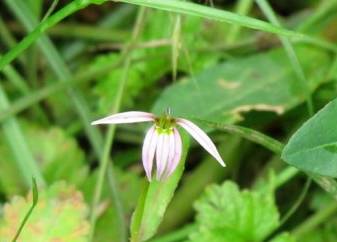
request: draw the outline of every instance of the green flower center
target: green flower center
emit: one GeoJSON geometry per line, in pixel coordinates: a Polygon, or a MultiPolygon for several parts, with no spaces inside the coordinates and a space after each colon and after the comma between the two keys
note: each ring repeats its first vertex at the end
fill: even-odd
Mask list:
{"type": "Polygon", "coordinates": [[[175,128],[176,123],[174,118],[172,118],[169,114],[165,114],[160,117],[156,118],[155,121],[156,129],[159,134],[171,134],[173,131],[174,126],[175,128]]]}

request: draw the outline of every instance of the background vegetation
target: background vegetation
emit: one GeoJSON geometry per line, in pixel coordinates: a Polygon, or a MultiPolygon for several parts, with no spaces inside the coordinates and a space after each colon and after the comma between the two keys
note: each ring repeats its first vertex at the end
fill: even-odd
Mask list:
{"type": "Polygon", "coordinates": [[[336,127],[337,107],[337,71],[336,46],[337,0],[290,1],[242,0],[185,1],[173,0],[122,0],[117,2],[101,0],[48,1],[38,0],[2,0],[0,4],[0,209],[0,242],[12,241],[32,205],[33,209],[17,240],[24,242],[86,241],[105,242],[109,241],[196,242],[335,242],[337,237],[337,185],[334,179],[337,175],[337,131],[336,127]],[[150,183],[146,180],[141,163],[141,148],[147,125],[131,125],[92,127],[91,121],[109,114],[130,110],[150,111],[160,115],[168,106],[172,109],[174,116],[189,118],[205,129],[215,142],[228,167],[223,168],[183,133],[184,153],[178,169],[167,181],[150,183]],[[32,176],[37,181],[38,196],[32,185],[32,176]]]}

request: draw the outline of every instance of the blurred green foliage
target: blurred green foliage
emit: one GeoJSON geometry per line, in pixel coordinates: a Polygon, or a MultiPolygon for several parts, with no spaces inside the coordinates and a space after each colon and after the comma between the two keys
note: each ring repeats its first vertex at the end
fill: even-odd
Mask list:
{"type": "MultiPolygon", "coordinates": [[[[308,1],[270,1],[272,9],[283,27],[276,27],[269,24],[264,12],[251,0],[223,1],[195,1],[197,5],[190,5],[189,1],[149,2],[150,7],[158,8],[158,4],[166,3],[165,11],[147,8],[135,43],[130,40],[135,28],[135,17],[139,8],[134,5],[100,1],[60,1],[52,13],[63,21],[58,25],[45,27],[46,34],[52,42],[38,40],[39,32],[30,47],[20,55],[13,47],[34,28],[34,21],[42,18],[50,6],[50,1],[21,1],[0,2],[0,52],[18,58],[1,70],[0,83],[3,92],[0,100],[1,118],[0,143],[0,242],[11,241],[23,217],[31,205],[31,194],[25,196],[29,188],[23,178],[32,172],[32,167],[20,168],[20,162],[36,164],[46,183],[39,188],[39,201],[17,242],[88,241],[93,225],[88,222],[89,214],[97,213],[98,218],[92,242],[125,242],[132,234],[132,242],[148,241],[233,242],[334,242],[337,235],[337,207],[334,203],[337,196],[337,187],[329,177],[337,175],[335,146],[337,137],[335,128],[337,81],[336,46],[337,4],[336,0],[308,1]],[[106,135],[106,127],[99,127],[92,136],[85,132],[89,124],[83,117],[93,119],[110,114],[125,72],[125,58],[130,58],[127,81],[119,110],[143,110],[161,114],[169,106],[176,116],[217,122],[222,125],[237,124],[256,130],[285,143],[290,140],[281,157],[250,142],[260,138],[253,131],[248,142],[232,134],[204,126],[225,157],[228,167],[212,166],[210,157],[185,139],[184,144],[187,159],[168,182],[147,184],[141,165],[141,147],[146,125],[119,126],[115,134],[101,197],[97,207],[92,209],[101,157],[100,150],[106,135]],[[328,195],[316,185],[312,185],[304,199],[287,220],[282,220],[297,202],[304,185],[304,178],[312,174],[323,175],[320,181],[328,185],[328,195]],[[289,50],[284,49],[278,37],[285,33],[298,38],[288,38],[306,78],[304,84],[299,78],[289,56],[289,50]],[[309,119],[305,101],[311,96],[316,115],[309,119]],[[166,213],[170,213],[169,225],[158,228],[166,213]],[[308,173],[289,172],[288,163],[308,173]],[[260,28],[259,32],[232,24],[240,23],[247,27],[260,28]],[[270,170],[275,171],[275,180],[269,178],[270,170]],[[123,221],[130,228],[120,229],[123,221]],[[63,9],[75,13],[69,17],[63,9]],[[170,203],[177,206],[166,210],[170,203]]],[[[130,1],[135,4],[145,4],[143,0],[130,1]]]]}

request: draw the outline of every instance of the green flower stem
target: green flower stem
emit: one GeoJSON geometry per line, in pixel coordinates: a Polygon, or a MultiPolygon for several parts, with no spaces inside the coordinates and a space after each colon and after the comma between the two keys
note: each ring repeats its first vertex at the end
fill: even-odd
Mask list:
{"type": "MultiPolygon", "coordinates": [[[[106,137],[103,154],[100,163],[99,171],[98,180],[96,184],[92,206],[90,219],[91,229],[90,233],[89,242],[93,240],[97,217],[96,209],[101,198],[102,194],[103,187],[109,164],[110,159],[109,158],[115,132],[115,125],[110,125],[106,137]]],[[[132,36],[132,37],[129,43],[126,47],[121,56],[127,56],[124,63],[122,79],[120,81],[113,107],[112,108],[112,113],[116,113],[119,111],[122,101],[123,94],[125,89],[128,78],[128,74],[130,66],[132,46],[135,44],[140,33],[144,21],[145,13],[145,9],[141,8],[138,13],[132,36]]],[[[119,241],[123,242],[127,242],[127,237],[126,222],[124,218],[124,212],[121,201],[118,191],[116,182],[114,179],[115,175],[110,175],[109,178],[110,184],[112,181],[113,193],[113,197],[117,211],[120,228],[121,236],[119,241]]]]}
{"type": "MultiPolygon", "coordinates": [[[[287,54],[293,69],[298,79],[303,87],[304,92],[305,92],[307,107],[309,115],[311,117],[314,113],[314,109],[311,95],[309,83],[306,77],[302,67],[300,63],[296,53],[290,41],[287,37],[281,36],[280,35],[280,39],[283,46],[287,54]]],[[[282,27],[276,15],[273,10],[269,4],[266,0],[255,0],[263,12],[267,17],[270,22],[276,26],[281,27],[282,27]]]]}
{"type": "Polygon", "coordinates": [[[149,183],[146,183],[146,185],[140,196],[135,212],[133,213],[131,225],[131,235],[130,242],[141,242],[146,241],[154,236],[157,230],[159,225],[162,221],[165,212],[168,205],[172,198],[180,180],[182,176],[185,164],[187,154],[189,147],[189,139],[186,132],[182,132],[181,134],[183,146],[183,151],[181,159],[176,169],[170,177],[165,180],[161,181],[153,180],[149,183]]]}
{"type": "Polygon", "coordinates": [[[312,231],[314,229],[322,223],[326,221],[332,215],[337,212],[337,204],[335,199],[334,201],[329,204],[320,210],[320,211],[313,215],[309,218],[303,223],[293,230],[291,234],[297,238],[300,239],[305,234],[312,231]]]}
{"type": "Polygon", "coordinates": [[[193,206],[192,202],[199,196],[207,185],[214,182],[219,182],[230,173],[231,164],[235,164],[246,152],[242,152],[242,144],[242,139],[236,136],[231,137],[226,137],[226,142],[223,142],[218,148],[221,154],[230,162],[227,169],[220,169],[218,163],[213,158],[208,156],[194,171],[183,179],[181,186],[177,191],[167,210],[162,223],[159,229],[160,233],[165,233],[176,227],[186,221],[193,213],[193,206]],[[192,187],[191,184],[195,184],[192,187]],[[241,152],[238,152],[239,149],[241,152]]]}
{"type": "MultiPolygon", "coordinates": [[[[110,125],[107,132],[104,146],[99,168],[99,174],[94,193],[94,196],[92,204],[90,220],[91,228],[90,232],[89,241],[92,241],[94,237],[94,233],[97,220],[97,216],[96,209],[100,201],[102,195],[103,187],[109,165],[110,157],[110,153],[112,145],[115,132],[115,125],[110,125]]],[[[124,73],[123,77],[120,81],[116,97],[114,108],[112,109],[112,113],[118,112],[120,106],[122,95],[123,94],[127,79],[127,74],[130,64],[127,59],[124,68],[124,73]]],[[[121,234],[120,242],[125,242],[127,237],[125,231],[123,231],[126,223],[124,219],[124,212],[119,209],[117,211],[119,223],[118,223],[121,227],[120,229],[122,233],[121,234]]],[[[112,194],[115,202],[115,206],[118,207],[119,204],[121,204],[116,183],[115,180],[112,180],[113,184],[112,188],[112,194]],[[116,206],[116,200],[118,205],[116,206]]],[[[112,179],[115,176],[111,176],[112,179]]]]}

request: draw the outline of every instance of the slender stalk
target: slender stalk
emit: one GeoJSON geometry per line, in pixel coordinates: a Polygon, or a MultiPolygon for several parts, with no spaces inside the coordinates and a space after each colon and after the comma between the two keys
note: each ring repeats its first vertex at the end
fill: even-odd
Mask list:
{"type": "Polygon", "coordinates": [[[307,219],[307,220],[292,231],[292,235],[296,237],[296,238],[300,238],[305,234],[311,231],[324,222],[333,214],[336,213],[337,209],[337,204],[335,199],[334,201],[329,204],[323,208],[318,212],[307,219]]]}
{"type": "MultiPolygon", "coordinates": [[[[109,126],[105,141],[104,150],[100,163],[98,179],[95,189],[90,220],[91,226],[90,237],[90,241],[93,239],[97,217],[95,210],[101,198],[104,183],[106,174],[109,166],[109,160],[111,148],[115,131],[115,125],[109,126]]],[[[120,108],[125,87],[127,82],[129,69],[130,67],[132,46],[134,45],[138,37],[141,30],[145,15],[145,8],[141,8],[138,13],[131,40],[124,51],[123,50],[122,56],[127,56],[124,63],[123,71],[123,75],[121,80],[116,94],[116,98],[114,104],[112,108],[112,113],[118,112],[120,108]]],[[[124,213],[116,186],[116,182],[113,180],[114,176],[110,176],[110,182],[113,182],[113,196],[117,210],[121,233],[120,241],[122,242],[127,241],[127,236],[126,223],[124,217],[124,213]]]]}
{"type": "Polygon", "coordinates": [[[32,195],[33,199],[32,204],[30,208],[23,219],[12,241],[13,242],[17,242],[17,240],[25,225],[32,213],[38,202],[38,191],[37,184],[34,178],[32,180],[32,195]]]}
{"type": "Polygon", "coordinates": [[[172,35],[172,40],[171,55],[172,69],[173,81],[176,81],[177,76],[177,72],[179,57],[179,53],[181,46],[181,17],[180,15],[176,15],[175,18],[172,35]]]}
{"type": "Polygon", "coordinates": [[[312,178],[308,177],[303,189],[301,193],[292,206],[287,212],[281,219],[279,227],[281,227],[284,223],[288,221],[288,220],[297,210],[302,203],[304,199],[307,194],[309,189],[312,182],[312,178]]]}
{"type": "MultiPolygon", "coordinates": [[[[234,125],[224,125],[208,121],[198,120],[205,123],[211,127],[217,129],[226,131],[237,134],[244,138],[261,145],[279,155],[281,154],[283,149],[284,145],[280,142],[255,130],[234,125]]],[[[305,173],[309,176],[322,188],[337,200],[337,182],[332,178],[310,173],[305,173]]],[[[294,171],[290,170],[287,175],[291,177],[297,173],[294,171]]]]}
{"type": "MultiPolygon", "coordinates": [[[[90,239],[91,242],[93,239],[97,218],[96,209],[98,205],[102,195],[103,187],[105,179],[109,165],[110,157],[110,153],[112,145],[115,132],[115,125],[111,125],[108,129],[106,136],[104,145],[103,152],[100,163],[98,178],[95,189],[91,212],[90,223],[91,224],[90,239]]],[[[128,70],[130,65],[129,60],[126,60],[124,67],[124,71],[123,76],[120,82],[117,93],[114,108],[112,109],[112,113],[118,112],[120,106],[121,100],[122,95],[127,81],[127,76],[128,70]]],[[[118,211],[118,218],[121,223],[117,223],[124,228],[125,224],[123,211],[118,211]]],[[[115,200],[119,201],[120,198],[116,198],[116,194],[119,197],[118,191],[117,190],[116,183],[113,179],[113,184],[114,184],[112,193],[115,200]]],[[[124,230],[121,234],[120,242],[126,241],[126,234],[124,230]]],[[[117,204],[121,204],[120,202],[117,204]]]]}

